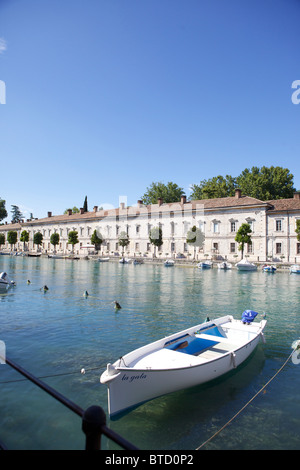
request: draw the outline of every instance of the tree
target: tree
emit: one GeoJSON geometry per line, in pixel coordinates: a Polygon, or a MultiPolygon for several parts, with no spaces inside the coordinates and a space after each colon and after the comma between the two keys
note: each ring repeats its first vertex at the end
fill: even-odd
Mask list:
{"type": "Polygon", "coordinates": [[[12,245],[16,245],[15,244],[17,241],[17,232],[15,231],[9,231],[7,235],[7,240],[10,245],[11,245],[11,249],[12,249],[12,245]]]}
{"type": "Polygon", "coordinates": [[[219,175],[208,180],[201,181],[199,185],[196,184],[192,185],[192,192],[190,197],[194,200],[216,198],[234,196],[235,189],[240,188],[243,194],[263,201],[287,198],[292,198],[295,190],[293,186],[293,175],[285,168],[273,166],[269,167],[264,166],[260,168],[256,167],[243,170],[239,176],[235,177],[228,175],[224,177],[219,175]]]}
{"type": "Polygon", "coordinates": [[[235,178],[227,174],[226,177],[220,175],[207,180],[201,181],[199,185],[195,184],[191,187],[192,191],[191,195],[191,199],[196,200],[203,199],[220,198],[225,197],[234,196],[235,192],[236,183],[235,178]]]}
{"type": "Polygon", "coordinates": [[[75,245],[79,242],[78,237],[78,233],[75,229],[74,231],[70,231],[68,235],[68,244],[71,244],[72,246],[72,253],[74,253],[74,245],[75,245]]]}
{"type": "Polygon", "coordinates": [[[26,244],[29,240],[29,232],[25,230],[24,229],[21,233],[20,237],[20,241],[23,242],[23,251],[25,251],[25,242],[26,244]]]}
{"type": "Polygon", "coordinates": [[[43,236],[41,232],[36,232],[33,237],[33,242],[36,246],[37,244],[37,250],[38,252],[38,247],[42,244],[43,238],[43,236]]]}
{"type": "Polygon", "coordinates": [[[54,252],[56,252],[56,245],[58,245],[60,240],[60,238],[59,234],[56,232],[52,234],[50,238],[50,242],[54,247],[54,252]]]}
{"type": "Polygon", "coordinates": [[[158,183],[153,182],[147,189],[145,193],[141,198],[142,202],[147,205],[150,204],[157,204],[158,199],[161,198],[163,199],[163,202],[168,203],[176,202],[180,201],[181,196],[184,192],[183,188],[180,188],[177,184],[170,182],[166,184],[160,182],[156,182],[158,183]]]}
{"type": "Polygon", "coordinates": [[[264,166],[262,168],[254,167],[250,169],[246,169],[236,178],[237,186],[242,190],[243,194],[265,201],[269,200],[289,198],[293,197],[295,189],[293,186],[293,175],[286,168],[270,166],[269,168],[264,166]]]}
{"type": "MultiPolygon", "coordinates": [[[[78,208],[75,206],[74,206],[72,210],[72,214],[78,213],[80,212],[78,208]]],[[[69,210],[70,209],[66,209],[64,212],[64,214],[67,214],[69,210]]]]}
{"type": "Polygon", "coordinates": [[[150,230],[149,239],[150,243],[154,245],[154,256],[155,258],[155,253],[156,247],[160,247],[162,244],[163,243],[162,238],[162,229],[159,227],[154,227],[150,230]]]}
{"type": "Polygon", "coordinates": [[[2,233],[0,233],[0,249],[2,244],[3,246],[5,243],[5,235],[2,233]]]}
{"type": "Polygon", "coordinates": [[[7,217],[7,212],[5,208],[5,203],[6,201],[1,199],[0,197],[0,221],[7,217]]]}
{"type": "Polygon", "coordinates": [[[96,246],[95,247],[96,250],[99,250],[101,245],[103,241],[103,239],[102,235],[98,236],[97,230],[95,229],[91,237],[91,243],[96,246]]]}
{"type": "Polygon", "coordinates": [[[296,220],[296,227],[295,231],[297,234],[297,240],[300,241],[300,219],[296,220]]]}
{"type": "Polygon", "coordinates": [[[242,259],[243,257],[244,249],[244,245],[247,244],[252,244],[251,237],[250,235],[252,232],[250,225],[246,223],[245,223],[243,224],[242,224],[237,233],[235,239],[239,244],[239,250],[243,251],[242,252],[242,259]]]}
{"type": "Polygon", "coordinates": [[[20,222],[23,218],[23,216],[18,206],[14,205],[12,205],[12,218],[11,223],[16,223],[20,222]]]}
{"type": "Polygon", "coordinates": [[[124,254],[124,248],[129,245],[130,241],[129,242],[129,238],[126,232],[122,231],[119,236],[118,241],[119,245],[123,248],[122,251],[122,257],[124,254]]]}
{"type": "Polygon", "coordinates": [[[187,235],[186,242],[194,247],[194,258],[195,260],[196,248],[197,247],[203,247],[205,237],[203,232],[198,228],[195,226],[194,226],[188,231],[187,235]]]}
{"type": "Polygon", "coordinates": [[[86,195],[85,198],[83,206],[84,212],[88,212],[88,208],[87,197],[86,195]]]}

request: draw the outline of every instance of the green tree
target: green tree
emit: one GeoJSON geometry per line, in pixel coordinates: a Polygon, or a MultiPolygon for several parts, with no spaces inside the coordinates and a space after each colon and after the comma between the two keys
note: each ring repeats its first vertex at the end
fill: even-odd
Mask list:
{"type": "Polygon", "coordinates": [[[5,207],[5,203],[6,201],[1,199],[0,197],[0,221],[7,217],[7,215],[8,215],[5,207]]]}
{"type": "Polygon", "coordinates": [[[50,238],[50,242],[54,247],[54,254],[56,251],[56,246],[59,244],[60,238],[59,234],[56,232],[52,234],[50,238]]]}
{"type": "Polygon", "coordinates": [[[297,240],[300,241],[300,219],[296,220],[296,227],[295,231],[297,234],[297,240]]]}
{"type": "Polygon", "coordinates": [[[103,238],[101,234],[98,234],[101,236],[98,236],[97,230],[95,229],[91,237],[91,243],[96,246],[95,247],[96,250],[99,250],[101,245],[103,241],[103,238]]]}
{"type": "Polygon", "coordinates": [[[11,223],[16,223],[20,222],[23,218],[23,216],[18,206],[14,205],[12,205],[12,218],[11,223]]]}
{"type": "Polygon", "coordinates": [[[176,202],[180,201],[181,195],[184,194],[184,190],[176,184],[171,182],[165,184],[161,182],[153,182],[147,189],[143,196],[141,198],[142,202],[147,205],[150,204],[157,204],[158,199],[161,198],[163,199],[163,202],[168,203],[176,202]]]}
{"type": "Polygon", "coordinates": [[[2,244],[3,246],[5,243],[5,235],[2,233],[0,233],[0,249],[2,244]]]}
{"type": "Polygon", "coordinates": [[[188,231],[187,235],[186,242],[194,247],[194,258],[195,260],[196,248],[199,247],[203,247],[205,236],[204,238],[204,233],[198,228],[195,226],[194,226],[188,231]]]}
{"type": "Polygon", "coordinates": [[[154,258],[156,255],[156,247],[160,247],[163,243],[162,238],[162,229],[159,227],[153,227],[150,231],[149,235],[149,239],[150,243],[154,245],[154,258]]]}
{"type": "Polygon", "coordinates": [[[37,244],[37,252],[39,247],[41,245],[42,245],[43,240],[43,236],[41,232],[36,232],[33,237],[33,242],[36,246],[37,244]]]}
{"type": "MultiPolygon", "coordinates": [[[[75,205],[72,209],[72,214],[79,213],[80,211],[75,205]]],[[[64,214],[67,214],[69,209],[66,209],[64,212],[64,214]]]]}
{"type": "Polygon", "coordinates": [[[21,233],[20,237],[20,241],[23,242],[23,251],[25,251],[25,242],[26,244],[29,240],[29,232],[25,230],[24,229],[21,233]]]}
{"type": "Polygon", "coordinates": [[[17,231],[9,231],[7,234],[7,240],[10,245],[12,250],[12,246],[16,244],[17,240],[17,231]]]}
{"type": "Polygon", "coordinates": [[[87,196],[85,196],[85,198],[83,206],[84,212],[88,212],[88,207],[87,196]]]}
{"type": "Polygon", "coordinates": [[[194,200],[204,199],[219,198],[225,197],[234,196],[235,192],[236,183],[235,178],[227,174],[226,177],[220,175],[207,180],[201,181],[199,185],[195,184],[191,186],[192,192],[190,197],[194,200]]]}
{"type": "Polygon", "coordinates": [[[243,194],[265,201],[270,200],[289,198],[293,197],[295,189],[293,185],[293,175],[285,168],[273,166],[269,167],[264,166],[260,168],[254,166],[250,169],[245,169],[236,179],[237,185],[241,190],[243,194]]]}
{"type": "Polygon", "coordinates": [[[74,253],[74,246],[79,242],[78,237],[78,233],[75,229],[74,231],[70,231],[68,235],[68,244],[71,244],[72,246],[72,253],[74,253]]]}
{"type": "Polygon", "coordinates": [[[118,241],[119,244],[122,248],[122,257],[124,254],[124,248],[129,245],[130,241],[129,242],[129,238],[126,232],[124,231],[122,231],[119,236],[118,241]]]}
{"type": "Polygon", "coordinates": [[[247,244],[252,244],[251,237],[251,235],[250,235],[252,232],[250,225],[246,223],[245,223],[243,224],[242,224],[237,233],[235,239],[235,241],[239,243],[239,250],[243,251],[242,252],[242,259],[243,257],[244,249],[244,245],[247,244]]]}

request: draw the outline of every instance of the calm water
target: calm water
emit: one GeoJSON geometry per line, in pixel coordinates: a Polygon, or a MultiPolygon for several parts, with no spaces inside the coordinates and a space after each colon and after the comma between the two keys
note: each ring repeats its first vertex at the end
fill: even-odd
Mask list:
{"type": "MultiPolygon", "coordinates": [[[[267,313],[266,344],[261,344],[243,366],[217,381],[162,397],[147,403],[116,421],[108,421],[109,426],[141,449],[172,450],[191,450],[197,448],[238,412],[277,371],[291,353],[291,343],[300,337],[299,316],[300,276],[283,273],[240,273],[235,271],[201,270],[185,267],[168,268],[150,265],[120,265],[116,262],[102,263],[81,260],[77,261],[0,256],[0,271],[7,271],[17,286],[0,296],[0,339],[5,342],[7,356],[85,409],[91,405],[99,404],[107,413],[107,389],[98,380],[107,363],[144,344],[211,318],[226,314],[239,318],[245,308],[267,313]],[[123,308],[119,311],[114,311],[113,301],[117,299],[123,308]],[[46,283],[50,290],[46,294],[39,289],[46,283]],[[87,299],[82,296],[86,289],[90,294],[87,299]],[[87,370],[85,376],[80,373],[82,366],[87,370]]],[[[79,418],[41,390],[25,380],[7,365],[0,365],[0,440],[10,449],[84,449],[84,439],[79,418]]],[[[300,366],[289,361],[285,368],[236,420],[207,445],[204,449],[300,449],[300,366]]],[[[104,439],[102,448],[117,449],[116,445],[104,439]]]]}

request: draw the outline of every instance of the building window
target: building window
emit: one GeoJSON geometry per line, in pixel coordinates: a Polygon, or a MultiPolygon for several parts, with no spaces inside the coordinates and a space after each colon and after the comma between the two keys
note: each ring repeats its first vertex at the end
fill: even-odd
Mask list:
{"type": "Polygon", "coordinates": [[[251,254],[252,252],[253,254],[253,245],[252,243],[248,243],[247,246],[247,253],[251,254]]]}
{"type": "Polygon", "coordinates": [[[280,220],[276,220],[276,231],[281,231],[282,229],[282,221],[280,220]]]}
{"type": "Polygon", "coordinates": [[[231,222],[231,232],[236,232],[236,222],[231,222]]]}
{"type": "Polygon", "coordinates": [[[213,222],[213,232],[215,233],[219,233],[219,223],[217,222],[213,222]]]}
{"type": "Polygon", "coordinates": [[[140,225],[137,225],[136,228],[136,233],[137,235],[140,231],[140,225]]]}
{"type": "Polygon", "coordinates": [[[116,225],[116,234],[118,237],[119,233],[119,227],[120,226],[116,225]]]}
{"type": "Polygon", "coordinates": [[[138,241],[135,245],[135,251],[138,252],[140,251],[140,247],[138,241]]]}
{"type": "Polygon", "coordinates": [[[297,243],[296,251],[298,255],[299,253],[300,255],[300,243],[297,243]]]}
{"type": "Polygon", "coordinates": [[[282,252],[282,244],[280,243],[276,243],[276,254],[281,254],[282,252]]]}
{"type": "Polygon", "coordinates": [[[213,243],[213,251],[216,253],[218,250],[218,243],[213,243]]]}
{"type": "Polygon", "coordinates": [[[171,251],[172,253],[175,252],[175,244],[173,241],[171,244],[171,251]]]}
{"type": "Polygon", "coordinates": [[[147,252],[150,252],[151,250],[151,245],[149,241],[147,244],[147,252]]]}
{"type": "Polygon", "coordinates": [[[235,253],[236,251],[236,244],[234,243],[230,243],[230,253],[235,253]]]}

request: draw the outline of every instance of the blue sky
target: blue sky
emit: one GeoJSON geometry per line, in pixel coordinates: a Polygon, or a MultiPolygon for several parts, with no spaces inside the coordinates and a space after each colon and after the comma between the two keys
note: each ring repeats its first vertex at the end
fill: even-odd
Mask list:
{"type": "Polygon", "coordinates": [[[255,166],[284,166],[293,174],[295,187],[300,190],[300,106],[292,103],[292,82],[300,80],[299,59],[300,32],[299,27],[300,2],[296,0],[28,0],[0,0],[0,80],[6,84],[6,102],[0,105],[0,146],[1,164],[0,197],[6,200],[9,222],[12,203],[18,205],[27,218],[31,211],[35,217],[45,217],[48,211],[59,214],[69,207],[81,207],[87,194],[89,209],[96,205],[118,206],[120,198],[132,206],[154,181],[173,182],[183,187],[188,197],[190,185],[215,176],[228,174],[236,176],[243,170],[255,166]]]}

